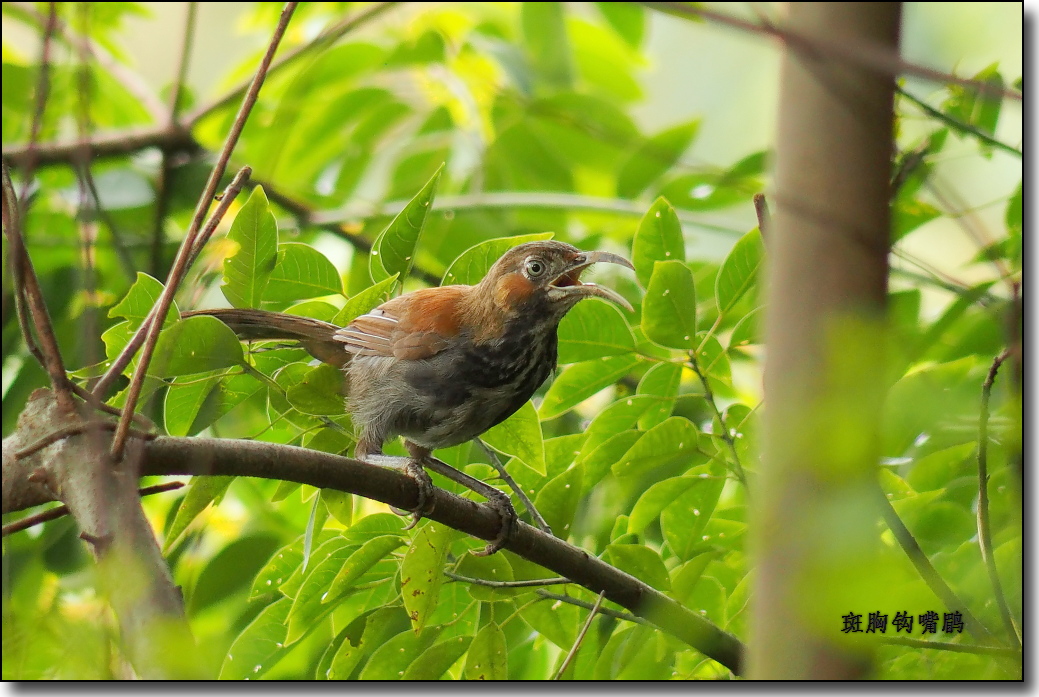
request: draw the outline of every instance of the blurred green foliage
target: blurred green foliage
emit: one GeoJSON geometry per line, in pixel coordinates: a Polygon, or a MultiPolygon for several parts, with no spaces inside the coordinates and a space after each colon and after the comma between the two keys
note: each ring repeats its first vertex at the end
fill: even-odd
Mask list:
{"type": "MultiPolygon", "coordinates": [[[[219,303],[282,310],[344,324],[398,291],[418,288],[431,278],[474,283],[510,245],[551,235],[585,248],[614,249],[634,260],[635,275],[608,268],[593,272],[637,306],[632,316],[594,299],[578,305],[560,327],[561,368],[530,404],[486,437],[557,534],[663,591],[745,640],[749,563],[744,544],[748,499],[741,472],[753,483],[761,396],[760,270],[769,246],[752,221],[728,233],[726,257],[706,256],[693,241],[710,230],[700,213],[745,204],[768,183],[768,153],[756,152],[713,168],[683,160],[700,127],[698,117],[656,133],[643,133],[630,111],[641,98],[642,49],[652,12],[626,3],[414,6],[271,73],[233,157],[263,184],[241,199],[177,296],[181,309],[219,303]]],[[[427,521],[409,534],[382,505],[337,492],[264,480],[201,477],[180,493],[145,500],[212,675],[227,678],[548,678],[555,674],[587,617],[587,610],[540,596],[535,588],[495,588],[451,581],[442,570],[498,582],[554,575],[507,551],[486,559],[466,554],[483,544],[427,521]]],[[[1002,627],[976,538],[979,389],[993,356],[1016,337],[1006,319],[1017,316],[1007,287],[1021,272],[1022,192],[1006,191],[1006,224],[978,255],[990,278],[969,288],[926,273],[890,296],[893,362],[881,441],[880,483],[936,568],[987,627],[1002,627]],[[946,293],[945,312],[925,317],[919,308],[921,288],[946,293]]],[[[91,163],[100,205],[81,199],[70,165],[37,168],[24,229],[67,363],[84,380],[120,351],[155,299],[210,164],[238,107],[233,103],[201,112],[191,131],[205,151],[169,157],[164,182],[154,149],[91,163]]],[[[349,454],[355,441],[337,373],[296,348],[255,343],[243,349],[225,326],[205,316],[183,320],[173,308],[147,382],[143,410],[170,434],[249,438],[349,454]]],[[[110,678],[114,630],[73,522],[64,518],[4,539],[3,565],[3,678],[110,678]]],[[[567,678],[726,678],[730,671],[660,630],[600,615],[566,671],[567,678]]],[[[1021,623],[1020,392],[1009,364],[996,381],[988,447],[994,558],[1011,607],[1021,623]]],[[[161,124],[119,71],[88,61],[89,91],[77,89],[78,58],[59,50],[39,137],[44,143],[69,134],[79,112],[100,132],[161,124]]],[[[919,152],[894,201],[896,243],[936,216],[949,215],[925,186],[948,138],[972,138],[933,116],[924,135],[899,140],[900,165],[919,152]]],[[[880,521],[864,521],[884,543],[874,578],[864,578],[862,612],[943,610],[880,521]]],[[[885,679],[1007,677],[993,657],[888,645],[878,651],[875,674],[885,679]]],[[[3,424],[8,435],[29,392],[47,382],[20,339],[4,271],[3,424]]],[[[6,43],[2,65],[4,148],[28,140],[38,65],[6,43]]],[[[118,29],[125,14],[146,12],[137,3],[58,4],[61,19],[122,60],[118,29]]],[[[993,135],[1001,102],[952,85],[934,102],[937,112],[993,135]]],[[[294,21],[293,43],[359,9],[352,3],[304,3],[294,21]]],[[[486,480],[494,476],[481,449],[464,445],[439,453],[444,460],[486,480]]],[[[46,8],[4,3],[4,20],[39,32],[46,8]]],[[[259,2],[245,25],[262,38],[277,20],[275,5],[259,2]]],[[[255,55],[236,66],[216,66],[232,82],[253,72],[255,55]]],[[[565,592],[588,603],[595,595],[571,583],[565,592]]],[[[980,142],[975,157],[1006,156],[980,142]]],[[[1004,83],[994,65],[978,78],[1004,83]]]]}

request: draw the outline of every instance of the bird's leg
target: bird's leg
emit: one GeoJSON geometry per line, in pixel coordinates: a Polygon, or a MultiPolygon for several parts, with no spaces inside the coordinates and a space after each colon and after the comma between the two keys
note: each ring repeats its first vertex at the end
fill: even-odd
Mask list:
{"type": "Polygon", "coordinates": [[[414,459],[420,460],[423,466],[479,494],[487,499],[489,506],[501,517],[501,526],[498,534],[483,550],[471,552],[477,556],[485,556],[495,553],[508,542],[516,528],[518,517],[509,496],[500,490],[485,483],[455,468],[432,456],[429,450],[406,441],[406,446],[414,459]]]}
{"type": "Polygon", "coordinates": [[[415,527],[424,515],[431,513],[435,503],[434,492],[435,488],[430,477],[423,467],[421,459],[416,458],[414,454],[410,457],[388,456],[381,453],[381,448],[375,447],[366,447],[363,440],[359,444],[355,455],[357,459],[370,464],[398,469],[415,481],[418,488],[418,502],[415,509],[409,511],[390,507],[397,513],[401,515],[410,514],[412,520],[404,529],[409,530],[415,527]]]}

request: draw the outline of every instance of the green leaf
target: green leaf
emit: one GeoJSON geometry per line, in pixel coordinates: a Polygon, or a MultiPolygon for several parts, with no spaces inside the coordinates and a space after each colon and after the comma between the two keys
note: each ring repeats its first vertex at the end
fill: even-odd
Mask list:
{"type": "Polygon", "coordinates": [[[280,302],[293,301],[343,293],[342,281],[334,265],[318,250],[306,244],[292,243],[284,243],[279,246],[276,264],[269,276],[268,282],[262,294],[262,300],[270,302],[280,302]]]}
{"type": "Polygon", "coordinates": [[[424,628],[429,617],[437,607],[437,601],[444,576],[443,566],[448,546],[456,533],[441,523],[430,521],[421,527],[405,554],[401,567],[401,589],[408,616],[416,633],[424,628]]]}
{"type": "Polygon", "coordinates": [[[899,194],[892,209],[892,232],[891,243],[893,244],[924,224],[941,216],[941,212],[931,204],[921,201],[911,196],[899,194]]]}
{"type": "MultiPolygon", "coordinates": [[[[333,489],[323,488],[320,493],[320,499],[331,516],[337,521],[345,526],[349,527],[353,521],[354,496],[346,492],[333,489]]],[[[333,429],[322,429],[330,432],[333,429]]]]}
{"type": "Polygon", "coordinates": [[[713,514],[725,482],[723,477],[705,479],[705,483],[691,488],[670,503],[663,511],[660,518],[660,523],[664,538],[671,550],[682,560],[689,560],[699,552],[710,548],[702,539],[703,530],[713,514]]]}
{"type": "Polygon", "coordinates": [[[496,261],[510,249],[521,244],[529,242],[547,240],[553,238],[553,233],[547,232],[486,240],[467,249],[449,266],[443,277],[442,285],[462,284],[475,285],[484,277],[496,261]]]}
{"type": "Polygon", "coordinates": [[[294,599],[288,618],[288,630],[285,640],[287,644],[296,642],[335,606],[327,603],[337,599],[330,594],[329,587],[344,563],[357,549],[359,545],[349,543],[340,545],[326,543],[313,553],[312,557],[313,568],[303,572],[302,583],[294,599]]]}
{"type": "Polygon", "coordinates": [[[759,307],[746,314],[734,327],[730,336],[728,350],[732,351],[748,345],[762,343],[763,308],[759,307]]]}
{"type": "Polygon", "coordinates": [[[696,322],[696,305],[695,288],[692,272],[680,261],[657,261],[655,265],[642,306],[642,329],[648,339],[661,346],[687,350],[695,346],[696,322]]]}
{"type": "Polygon", "coordinates": [[[658,552],[643,545],[637,544],[609,544],[605,550],[605,560],[614,566],[634,576],[640,580],[661,591],[670,591],[670,581],[668,572],[658,552]]]}
{"type": "Polygon", "coordinates": [[[180,436],[195,435],[198,431],[192,431],[192,427],[199,412],[213,391],[220,383],[224,376],[216,375],[208,379],[194,379],[182,384],[175,383],[168,388],[166,395],[164,409],[164,423],[167,433],[172,436],[180,436]]]}
{"type": "MultiPolygon", "coordinates": [[[[154,278],[142,272],[138,272],[135,282],[129,289],[123,299],[109,310],[108,316],[112,318],[122,317],[128,320],[128,328],[136,330],[143,322],[159,298],[164,288],[163,284],[154,278]]],[[[181,317],[175,301],[171,305],[164,323],[164,328],[181,317]]]]}
{"type": "Polygon", "coordinates": [[[439,628],[429,627],[420,632],[404,631],[391,638],[373,651],[367,663],[358,676],[360,680],[399,680],[414,659],[431,645],[439,633],[439,628]]]}
{"type": "Polygon", "coordinates": [[[590,450],[586,447],[579,462],[584,472],[584,479],[588,486],[598,483],[610,470],[613,465],[640,440],[644,434],[636,430],[623,430],[613,435],[597,446],[590,450]]]}
{"type": "Polygon", "coordinates": [[[404,540],[398,535],[388,535],[371,539],[350,555],[343,563],[338,573],[334,578],[326,595],[322,602],[328,602],[347,590],[363,575],[373,566],[393,551],[404,544],[404,540]]]}
{"type": "Polygon", "coordinates": [[[472,643],[474,637],[463,635],[443,640],[431,646],[420,654],[411,664],[404,673],[403,680],[407,681],[422,680],[438,680],[468,650],[472,643]]]}
{"type": "Polygon", "coordinates": [[[202,315],[190,317],[175,323],[161,333],[151,362],[148,368],[149,374],[160,377],[169,377],[207,372],[244,364],[244,358],[241,343],[232,330],[224,323],[212,316],[202,315]]]}
{"type": "Polygon", "coordinates": [[[648,430],[661,423],[671,415],[680,387],[682,372],[682,366],[674,363],[660,363],[651,367],[639,382],[637,389],[637,394],[652,397],[654,404],[638,419],[638,426],[640,430],[648,430]]]}
{"type": "Polygon", "coordinates": [[[636,270],[636,276],[643,287],[648,286],[653,272],[655,261],[685,261],[685,245],[680,222],[674,209],[665,198],[659,197],[642,218],[632,240],[632,260],[636,270]]]}
{"type": "Polygon", "coordinates": [[[582,496],[582,467],[574,466],[552,479],[541,488],[534,501],[535,506],[557,536],[567,539],[579,503],[582,496]]]}
{"type": "Polygon", "coordinates": [[[487,624],[477,633],[472,642],[463,671],[463,677],[467,680],[504,680],[508,678],[508,650],[505,635],[495,622],[491,621],[487,624]]]}
{"type": "Polygon", "coordinates": [[[741,237],[732,248],[722,264],[715,282],[715,292],[719,313],[723,314],[731,310],[740,299],[755,285],[758,273],[764,259],[764,249],[759,230],[755,228],[741,237]]]}
{"type": "Polygon", "coordinates": [[[635,352],[635,343],[633,334],[620,310],[613,304],[597,298],[591,298],[581,302],[565,315],[558,327],[558,363],[563,364],[575,363],[605,357],[635,352]]]}
{"type": "Polygon", "coordinates": [[[423,187],[376,239],[372,248],[370,260],[370,270],[373,280],[380,281],[398,273],[402,279],[407,277],[413,265],[415,252],[421,233],[426,222],[444,167],[443,163],[423,187]]]}
{"type": "MultiPolygon", "coordinates": [[[[467,554],[462,557],[454,572],[464,577],[481,579],[498,582],[506,582],[515,580],[513,569],[506,556],[502,554],[495,554],[488,556],[478,556],[467,554]]],[[[529,593],[531,589],[515,588],[499,588],[475,584],[467,584],[467,592],[473,599],[490,602],[502,600],[525,592],[529,593]]]]}
{"type": "Polygon", "coordinates": [[[219,679],[233,680],[254,679],[261,677],[289,650],[285,642],[286,630],[286,620],[292,601],[288,598],[284,598],[268,606],[242,631],[229,648],[220,670],[219,679]]]}
{"type": "Polygon", "coordinates": [[[609,405],[593,418],[585,432],[587,436],[582,448],[582,458],[594,449],[615,435],[627,429],[634,428],[639,419],[658,401],[653,397],[646,395],[635,395],[621,398],[609,405]]]}
{"type": "Polygon", "coordinates": [[[646,527],[660,516],[661,512],[681,495],[694,486],[710,481],[699,476],[685,475],[653,483],[639,498],[632,509],[628,521],[627,532],[637,534],[642,534],[646,527]]]}
{"type": "Polygon", "coordinates": [[[238,244],[238,251],[224,263],[223,285],[221,289],[228,301],[236,308],[258,308],[266,286],[277,261],[278,233],[276,221],[262,187],[258,186],[253,191],[246,203],[239,212],[228,234],[228,238],[238,244]]]}
{"type": "Polygon", "coordinates": [[[306,414],[315,415],[339,415],[345,413],[344,391],[345,387],[344,375],[342,371],[330,365],[324,363],[308,369],[302,376],[302,380],[287,388],[286,399],[292,407],[306,414]]]}
{"type": "Polygon", "coordinates": [[[257,574],[252,584],[249,595],[250,602],[279,590],[281,586],[302,563],[303,555],[302,551],[303,537],[301,536],[275,552],[257,574]]]}
{"type": "Polygon", "coordinates": [[[674,166],[690,145],[699,128],[701,122],[697,119],[666,130],[648,139],[632,154],[619,171],[617,182],[617,195],[622,198],[636,198],[641,194],[656,180],[674,166]]]}
{"type": "Polygon", "coordinates": [[[260,532],[246,535],[230,542],[211,559],[202,570],[190,593],[188,605],[190,614],[193,615],[210,606],[226,599],[247,586],[249,580],[267,557],[278,547],[278,539],[271,533],[260,532]]]}
{"type": "Polygon", "coordinates": [[[398,274],[394,274],[359,292],[350,298],[330,322],[339,326],[344,327],[357,317],[363,315],[384,302],[388,299],[399,276],[398,274]]]}
{"type": "Polygon", "coordinates": [[[546,475],[545,451],[541,426],[538,415],[531,402],[527,401],[521,408],[504,421],[485,432],[481,437],[486,444],[499,451],[515,457],[532,469],[542,475],[546,475]]]}
{"type": "Polygon", "coordinates": [[[539,409],[539,417],[543,420],[551,419],[564,413],[594,394],[611,385],[635,367],[641,361],[638,357],[630,354],[603,358],[599,360],[582,362],[566,368],[553,383],[546,394],[539,409]]]}
{"type": "Polygon", "coordinates": [[[173,522],[166,533],[166,541],[164,547],[164,554],[169,551],[194,519],[215,500],[223,496],[235,476],[197,476],[192,478],[188,490],[183,499],[173,522]]]}
{"type": "Polygon", "coordinates": [[[695,425],[686,418],[674,416],[669,418],[649,431],[617,462],[613,465],[612,470],[617,476],[635,476],[644,474],[661,465],[679,459],[691,461],[704,459],[698,452],[699,433],[695,425]]]}
{"type": "Polygon", "coordinates": [[[643,8],[633,4],[613,2],[595,2],[596,6],[610,25],[624,41],[634,48],[640,48],[645,32],[645,14],[643,8]]]}
{"type": "Polygon", "coordinates": [[[379,648],[385,645],[390,638],[401,635],[407,629],[407,618],[402,608],[398,605],[374,609],[355,618],[345,629],[346,638],[342,643],[332,659],[326,677],[333,680],[346,680],[352,677],[358,665],[379,648]]]}
{"type": "Polygon", "coordinates": [[[568,89],[572,82],[571,49],[567,34],[562,2],[538,2],[536,3],[523,3],[520,7],[520,19],[524,44],[531,61],[543,82],[554,88],[568,89]]]}

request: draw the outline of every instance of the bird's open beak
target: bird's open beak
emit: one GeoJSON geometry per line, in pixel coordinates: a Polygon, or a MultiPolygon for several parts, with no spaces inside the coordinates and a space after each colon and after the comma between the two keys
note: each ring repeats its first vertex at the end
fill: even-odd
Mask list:
{"type": "Polygon", "coordinates": [[[573,259],[569,268],[557,277],[551,284],[551,289],[570,295],[576,295],[586,297],[594,296],[602,298],[617,304],[631,312],[635,311],[631,304],[619,294],[611,289],[592,283],[581,282],[579,277],[583,270],[595,263],[601,262],[618,264],[634,270],[632,263],[623,257],[612,253],[600,251],[582,252],[573,259]]]}

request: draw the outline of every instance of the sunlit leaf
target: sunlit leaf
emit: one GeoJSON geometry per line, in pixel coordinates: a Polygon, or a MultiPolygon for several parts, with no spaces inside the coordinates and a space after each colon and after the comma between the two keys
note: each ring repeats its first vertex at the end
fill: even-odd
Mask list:
{"type": "Polygon", "coordinates": [[[286,243],[279,246],[276,265],[272,270],[262,296],[263,301],[273,301],[284,302],[343,293],[342,280],[337,270],[325,256],[311,246],[297,243],[286,243]]]}
{"type": "Polygon", "coordinates": [[[657,261],[654,266],[654,270],[647,288],[642,310],[642,330],[651,341],[662,346],[687,350],[695,346],[696,322],[696,302],[694,281],[691,271],[680,261],[657,261]]]}
{"type": "Polygon", "coordinates": [[[231,476],[197,476],[192,479],[187,492],[178,510],[173,523],[166,532],[166,540],[164,546],[164,551],[168,552],[194,519],[207,508],[215,500],[221,498],[235,477],[231,476]]]}
{"type": "Polygon", "coordinates": [[[398,273],[402,279],[409,274],[414,262],[414,255],[440,180],[445,165],[441,165],[425,185],[394,218],[387,227],[376,239],[372,247],[370,261],[370,271],[373,279],[378,282],[398,273]]]}
{"type": "Polygon", "coordinates": [[[732,248],[723,262],[716,278],[715,293],[719,312],[723,314],[731,310],[735,305],[755,284],[764,256],[764,249],[759,231],[755,228],[741,237],[732,248]]]}
{"type": "Polygon", "coordinates": [[[255,679],[262,677],[288,650],[285,644],[286,620],[292,601],[288,598],[283,598],[263,609],[260,613],[239,635],[229,649],[220,670],[219,678],[230,680],[255,679]]]}
{"type": "Polygon", "coordinates": [[[620,355],[593,361],[587,361],[575,364],[564,370],[554,381],[546,394],[538,411],[541,419],[545,420],[553,418],[569,410],[584,400],[610,385],[614,384],[618,378],[630,371],[638,364],[640,359],[633,355],[620,355]]]}
{"type": "Polygon", "coordinates": [[[419,528],[418,532],[405,554],[401,567],[401,590],[409,618],[416,633],[424,628],[430,616],[435,609],[444,577],[443,566],[449,543],[457,533],[441,523],[430,521],[419,528]]]}
{"type": "Polygon", "coordinates": [[[505,680],[508,676],[508,650],[505,635],[496,623],[492,621],[487,624],[477,633],[472,642],[463,671],[463,676],[468,680],[505,680]]]}
{"type": "Polygon", "coordinates": [[[661,196],[649,209],[640,222],[632,241],[632,260],[636,270],[637,278],[643,287],[648,287],[656,261],[685,261],[685,246],[680,223],[674,209],[668,201],[661,196]]]}
{"type": "Polygon", "coordinates": [[[262,187],[257,186],[237,215],[227,237],[239,245],[236,253],[225,261],[222,290],[226,298],[236,308],[258,308],[265,289],[277,261],[278,233],[277,224],[262,187]]]}

